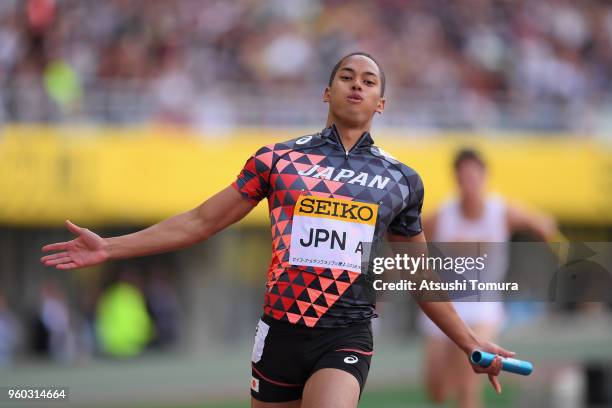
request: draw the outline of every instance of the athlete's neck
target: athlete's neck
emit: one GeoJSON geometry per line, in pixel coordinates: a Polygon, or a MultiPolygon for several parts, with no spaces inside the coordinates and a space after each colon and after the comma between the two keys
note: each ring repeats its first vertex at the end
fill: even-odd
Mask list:
{"type": "Polygon", "coordinates": [[[329,116],[326,126],[328,127],[334,124],[338,133],[338,135],[346,151],[350,151],[354,145],[358,142],[359,138],[366,132],[370,132],[371,122],[368,123],[361,126],[356,126],[344,124],[341,122],[330,117],[329,116]]]}
{"type": "Polygon", "coordinates": [[[484,198],[473,200],[462,198],[460,201],[461,212],[466,219],[477,219],[481,217],[484,209],[484,198]]]}

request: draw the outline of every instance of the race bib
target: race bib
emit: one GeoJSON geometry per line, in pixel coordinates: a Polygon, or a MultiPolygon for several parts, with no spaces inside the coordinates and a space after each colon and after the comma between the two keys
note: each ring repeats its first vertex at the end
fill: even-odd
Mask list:
{"type": "Polygon", "coordinates": [[[372,243],[377,217],[378,205],[339,199],[310,196],[300,196],[295,206],[291,234],[290,261],[292,265],[334,268],[339,268],[361,273],[361,264],[364,251],[364,243],[372,243]]]}

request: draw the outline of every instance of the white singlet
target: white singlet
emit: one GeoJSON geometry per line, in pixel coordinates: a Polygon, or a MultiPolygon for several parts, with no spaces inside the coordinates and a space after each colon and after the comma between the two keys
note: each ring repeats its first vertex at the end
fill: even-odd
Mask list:
{"type": "MultiPolygon", "coordinates": [[[[502,198],[496,195],[491,195],[485,199],[484,208],[481,216],[476,219],[468,219],[462,213],[459,201],[455,199],[448,200],[439,209],[432,242],[468,242],[491,243],[507,243],[510,238],[506,215],[506,206],[502,198]]],[[[500,325],[504,317],[504,308],[500,297],[499,301],[489,302],[474,302],[462,301],[453,303],[460,317],[470,326],[478,324],[500,325]]],[[[494,244],[483,247],[483,253],[487,253],[486,272],[480,281],[493,282],[499,282],[504,278],[508,264],[508,253],[505,245],[494,244]]],[[[424,314],[420,312],[419,325],[425,335],[438,337],[446,335],[424,314]]]]}

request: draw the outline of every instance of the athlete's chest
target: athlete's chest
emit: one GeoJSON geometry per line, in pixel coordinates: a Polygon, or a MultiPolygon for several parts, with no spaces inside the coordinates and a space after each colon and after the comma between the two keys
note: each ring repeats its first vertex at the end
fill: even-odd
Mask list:
{"type": "Polygon", "coordinates": [[[270,207],[285,206],[298,207],[305,211],[356,219],[368,212],[370,208],[376,208],[376,220],[388,224],[395,214],[399,213],[408,197],[409,191],[401,172],[379,158],[364,153],[355,153],[348,156],[339,151],[311,152],[292,151],[277,160],[270,172],[270,207]],[[300,201],[302,196],[311,196],[325,198],[316,202],[300,201]],[[355,203],[371,204],[373,206],[359,206],[355,203]],[[356,202],[351,205],[347,202],[356,202]]]}

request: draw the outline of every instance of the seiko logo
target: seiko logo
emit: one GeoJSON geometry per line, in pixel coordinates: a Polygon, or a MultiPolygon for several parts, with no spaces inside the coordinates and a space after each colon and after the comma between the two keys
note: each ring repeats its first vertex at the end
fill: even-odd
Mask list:
{"type": "Polygon", "coordinates": [[[374,215],[374,210],[372,205],[363,203],[341,202],[334,200],[315,197],[309,197],[301,200],[297,209],[296,214],[301,215],[328,215],[337,218],[351,220],[358,220],[364,222],[370,221],[374,215]]]}
{"type": "Polygon", "coordinates": [[[302,176],[308,176],[314,178],[318,178],[336,181],[344,181],[350,184],[357,184],[369,187],[374,187],[383,190],[390,180],[390,178],[377,175],[372,177],[370,174],[363,172],[356,174],[355,171],[348,169],[341,169],[337,170],[333,167],[322,168],[318,165],[314,165],[306,171],[299,171],[298,174],[302,176]]]}

